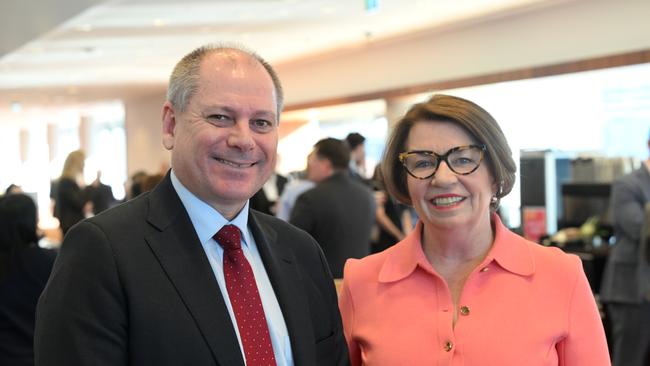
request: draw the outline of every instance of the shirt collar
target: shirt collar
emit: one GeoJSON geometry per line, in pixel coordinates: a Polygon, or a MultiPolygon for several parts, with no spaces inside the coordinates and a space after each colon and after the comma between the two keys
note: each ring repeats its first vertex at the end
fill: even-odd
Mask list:
{"type": "Polygon", "coordinates": [[[170,174],[172,185],[177,193],[188,214],[202,245],[209,240],[225,225],[230,224],[237,226],[241,231],[244,244],[250,243],[250,234],[247,228],[249,205],[248,200],[243,208],[233,220],[229,221],[225,218],[215,209],[200,199],[185,187],[176,176],[173,169],[170,174]]]}
{"type": "Polygon", "coordinates": [[[495,237],[493,245],[486,259],[483,264],[486,264],[493,259],[503,268],[515,274],[523,276],[531,276],[535,271],[535,261],[531,250],[530,245],[540,245],[532,243],[506,228],[501,221],[498,215],[492,214],[492,220],[495,230],[495,237]]]}
{"type": "MultiPolygon", "coordinates": [[[[483,267],[493,261],[506,270],[515,274],[526,276],[533,275],[535,268],[534,260],[526,239],[514,234],[505,227],[497,215],[493,213],[492,218],[495,229],[495,238],[492,246],[487,256],[479,267],[483,267]]],[[[387,258],[380,271],[378,278],[379,282],[391,282],[398,281],[409,276],[418,266],[425,271],[432,272],[433,270],[423,251],[421,242],[422,222],[419,220],[414,230],[403,240],[391,248],[387,250],[387,258]]]]}
{"type": "Polygon", "coordinates": [[[380,271],[378,278],[379,282],[391,282],[400,280],[407,277],[419,266],[425,270],[432,271],[431,265],[425,257],[421,244],[421,234],[423,226],[422,222],[418,221],[415,228],[403,240],[387,250],[387,258],[380,271]]]}

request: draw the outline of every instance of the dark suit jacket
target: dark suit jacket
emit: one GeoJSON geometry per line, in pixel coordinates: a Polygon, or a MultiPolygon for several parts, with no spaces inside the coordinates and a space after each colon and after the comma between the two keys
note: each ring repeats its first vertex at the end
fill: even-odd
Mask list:
{"type": "Polygon", "coordinates": [[[349,258],[361,258],[367,256],[370,252],[370,239],[371,231],[375,221],[375,204],[373,195],[368,187],[360,183],[350,176],[346,170],[334,174],[298,197],[291,214],[290,222],[311,234],[321,246],[335,278],[341,278],[345,261],[349,258]]]}
{"type": "MultiPolygon", "coordinates": [[[[69,231],[65,239],[51,277],[38,305],[35,344],[36,365],[83,365],[114,366],[124,365],[151,366],[178,365],[245,365],[232,323],[212,270],[187,213],[173,188],[169,175],[151,192],[82,222],[69,231]]],[[[334,285],[325,260],[316,242],[306,234],[277,219],[251,210],[249,224],[284,316],[291,342],[295,365],[346,365],[348,361],[334,285]]]]}
{"type": "MultiPolygon", "coordinates": [[[[613,184],[611,200],[612,217],[615,233],[617,240],[615,245],[611,248],[603,277],[600,293],[600,297],[603,302],[638,303],[644,299],[645,295],[643,288],[650,278],[638,279],[641,253],[639,247],[645,214],[645,204],[650,202],[650,175],[646,167],[642,167],[629,174],[622,177],[613,184]]],[[[646,301],[650,301],[649,297],[646,301]]]]}
{"type": "MultiPolygon", "coordinates": [[[[260,189],[250,200],[250,207],[254,209],[270,215],[274,215],[270,208],[274,205],[275,201],[270,201],[265,194],[263,189],[260,189]]],[[[288,181],[288,179],[281,175],[276,175],[276,186],[278,193],[278,197],[282,194],[284,187],[288,181]]]]}

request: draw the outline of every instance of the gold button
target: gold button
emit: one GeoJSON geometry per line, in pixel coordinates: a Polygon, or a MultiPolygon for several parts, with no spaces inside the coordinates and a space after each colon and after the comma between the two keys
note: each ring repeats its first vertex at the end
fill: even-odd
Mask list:
{"type": "Polygon", "coordinates": [[[487,267],[485,267],[481,269],[480,272],[486,272],[490,269],[487,267]]]}
{"type": "Polygon", "coordinates": [[[460,313],[465,316],[470,314],[470,308],[467,306],[461,306],[460,309],[460,313]]]}
{"type": "Polygon", "coordinates": [[[453,343],[451,341],[447,341],[444,346],[444,350],[447,352],[451,351],[453,347],[453,343]]]}

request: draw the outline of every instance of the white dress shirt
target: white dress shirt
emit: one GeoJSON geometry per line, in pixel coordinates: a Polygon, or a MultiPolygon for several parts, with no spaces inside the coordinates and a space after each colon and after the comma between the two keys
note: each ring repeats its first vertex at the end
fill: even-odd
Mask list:
{"type": "Polygon", "coordinates": [[[247,202],[239,214],[231,221],[226,220],[220,213],[197,197],[181,184],[172,169],[171,176],[171,181],[189,216],[214,273],[226,305],[238,339],[241,352],[245,362],[244,351],[236,320],[228,294],[225,282],[223,268],[223,259],[224,249],[212,238],[224,225],[231,224],[237,226],[242,234],[242,248],[244,255],[252,267],[267,321],[271,340],[276,360],[278,366],[293,366],[293,361],[290,341],[283,315],[253,237],[248,227],[249,204],[247,202]]]}

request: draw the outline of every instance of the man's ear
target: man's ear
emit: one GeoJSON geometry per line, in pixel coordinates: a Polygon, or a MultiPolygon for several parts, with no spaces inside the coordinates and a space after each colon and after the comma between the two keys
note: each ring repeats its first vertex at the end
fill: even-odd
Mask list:
{"type": "Polygon", "coordinates": [[[166,101],[163,106],[162,113],[162,142],[164,147],[168,150],[172,150],[174,146],[175,131],[176,125],[176,118],[175,114],[174,109],[170,101],[166,101]]]}
{"type": "Polygon", "coordinates": [[[334,173],[335,171],[334,165],[333,164],[330,160],[326,158],[322,158],[323,163],[328,176],[334,173]]]}

